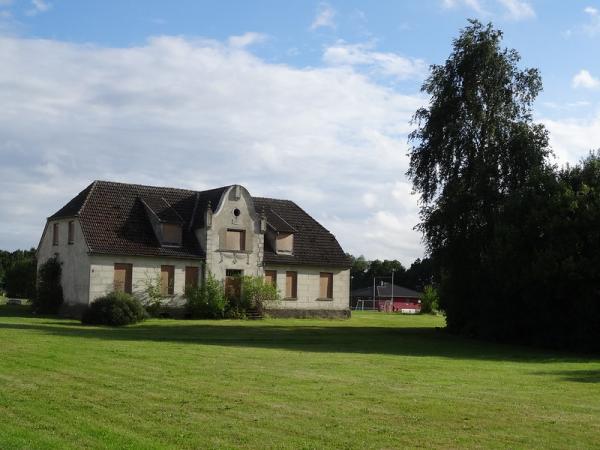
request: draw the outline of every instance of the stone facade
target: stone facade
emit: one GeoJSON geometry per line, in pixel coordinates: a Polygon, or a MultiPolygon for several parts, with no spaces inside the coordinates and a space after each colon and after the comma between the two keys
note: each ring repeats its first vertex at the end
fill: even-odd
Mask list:
{"type": "Polygon", "coordinates": [[[348,268],[293,265],[264,265],[263,260],[267,223],[265,217],[256,212],[251,194],[243,186],[235,185],[224,191],[218,204],[207,208],[201,228],[196,229],[194,233],[205,255],[205,260],[175,257],[125,256],[90,253],[78,217],[49,219],[38,247],[38,265],[56,254],[63,265],[62,280],[65,302],[69,306],[83,306],[114,290],[115,274],[115,264],[131,264],[132,294],[144,299],[148,283],[155,283],[160,277],[162,265],[174,266],[174,294],[166,299],[167,304],[175,308],[182,307],[185,282],[186,267],[199,267],[199,284],[208,270],[218,280],[225,280],[228,269],[244,275],[263,276],[265,270],[277,270],[277,287],[283,300],[274,306],[273,316],[303,315],[295,312],[304,311],[306,316],[318,315],[319,311],[327,312],[327,316],[344,318],[349,310],[349,289],[350,273],[348,268]],[[320,276],[322,272],[333,273],[332,298],[320,298],[320,276]],[[232,250],[226,247],[228,229],[234,233],[244,232],[244,249],[232,250]],[[287,271],[297,272],[297,294],[295,299],[285,299],[287,271]],[[53,245],[53,227],[56,222],[59,227],[59,245],[53,245]],[[68,229],[70,221],[74,222],[73,243],[68,243],[68,229]]]}
{"type": "Polygon", "coordinates": [[[155,283],[158,277],[160,277],[161,265],[174,265],[174,295],[165,298],[165,304],[172,306],[181,306],[184,302],[183,296],[185,288],[185,268],[189,266],[202,267],[203,261],[167,258],[114,256],[110,255],[91,255],[90,260],[90,284],[89,295],[81,300],[88,303],[114,290],[114,263],[132,264],[132,293],[143,300],[146,296],[145,291],[148,283],[155,283]]]}
{"type": "Polygon", "coordinates": [[[226,270],[241,270],[244,275],[258,276],[263,274],[262,261],[262,256],[264,241],[264,235],[261,231],[261,221],[254,208],[251,197],[247,190],[241,186],[232,186],[223,196],[219,205],[214,205],[210,226],[204,227],[196,232],[205,238],[199,239],[206,254],[206,266],[217,280],[222,280],[226,277],[226,270]],[[228,251],[225,245],[226,233],[228,229],[245,231],[245,251],[228,251]]]}
{"type": "Polygon", "coordinates": [[[67,218],[48,222],[39,244],[37,254],[38,267],[52,257],[57,255],[62,267],[62,279],[63,295],[65,303],[72,304],[87,302],[90,289],[90,257],[88,248],[78,218],[67,218]],[[73,242],[69,244],[68,237],[69,222],[73,222],[74,228],[73,242]],[[53,225],[58,223],[58,245],[53,245],[53,225]]]}
{"type": "Polygon", "coordinates": [[[349,269],[332,268],[322,267],[316,268],[312,267],[292,266],[267,266],[265,270],[277,270],[277,286],[282,299],[274,308],[284,310],[349,310],[349,291],[350,273],[349,269]],[[331,299],[320,298],[320,272],[326,272],[333,273],[333,295],[331,299]],[[286,278],[286,271],[297,272],[297,295],[295,299],[291,299],[285,298],[286,278]]]}

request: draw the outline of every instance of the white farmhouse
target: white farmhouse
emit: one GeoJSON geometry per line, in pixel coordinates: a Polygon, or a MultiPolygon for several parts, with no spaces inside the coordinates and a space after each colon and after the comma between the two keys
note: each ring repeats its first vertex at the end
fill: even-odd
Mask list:
{"type": "Polygon", "coordinates": [[[224,283],[228,292],[234,296],[239,275],[263,276],[278,287],[283,300],[270,313],[277,316],[336,316],[345,317],[349,315],[349,260],[333,235],[292,201],[253,197],[240,184],[200,192],[180,189],[95,181],[48,219],[38,249],[38,265],[57,255],[62,265],[62,283],[66,307],[75,311],[110,291],[120,290],[142,296],[148,281],[160,277],[162,292],[169,304],[175,307],[182,305],[185,286],[201,284],[208,271],[224,283]]]}

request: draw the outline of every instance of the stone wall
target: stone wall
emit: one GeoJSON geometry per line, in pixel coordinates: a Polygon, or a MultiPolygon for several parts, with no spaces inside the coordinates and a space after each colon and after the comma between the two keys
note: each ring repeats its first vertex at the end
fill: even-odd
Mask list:
{"type": "Polygon", "coordinates": [[[265,270],[277,270],[277,287],[283,300],[274,308],[285,310],[349,310],[349,291],[350,273],[349,269],[318,267],[290,266],[266,266],[265,270]],[[320,298],[320,272],[329,272],[333,273],[333,299],[324,299],[320,298]],[[293,271],[297,272],[297,299],[285,299],[286,283],[286,271],[293,271]]]}
{"type": "Polygon", "coordinates": [[[79,220],[75,218],[48,221],[45,228],[37,250],[38,268],[54,255],[58,255],[58,259],[61,263],[62,272],[61,279],[65,304],[79,304],[87,302],[90,282],[88,249],[79,220]],[[53,227],[54,223],[59,223],[59,241],[57,246],[53,245],[53,227]],[[74,237],[72,245],[68,243],[68,225],[70,221],[74,221],[74,237]]]}
{"type": "Polygon", "coordinates": [[[132,294],[141,299],[145,298],[145,290],[148,282],[155,282],[160,275],[161,265],[174,265],[174,295],[167,298],[163,301],[171,306],[181,306],[185,301],[183,297],[185,286],[185,270],[186,266],[202,267],[202,261],[171,258],[145,257],[133,257],[110,255],[91,255],[90,260],[90,288],[88,300],[89,302],[114,290],[114,263],[121,263],[132,264],[132,294]]]}

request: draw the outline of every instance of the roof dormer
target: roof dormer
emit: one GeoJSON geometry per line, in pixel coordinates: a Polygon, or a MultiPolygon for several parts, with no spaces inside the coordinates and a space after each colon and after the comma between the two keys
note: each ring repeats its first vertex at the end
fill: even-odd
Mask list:
{"type": "Polygon", "coordinates": [[[156,237],[162,246],[182,247],[182,242],[184,221],[174,208],[170,205],[168,201],[163,197],[144,196],[139,198],[145,207],[149,219],[152,225],[156,237]]]}
{"type": "Polygon", "coordinates": [[[294,234],[297,230],[289,224],[289,223],[273,210],[271,209],[263,212],[266,217],[266,226],[265,243],[271,247],[276,254],[283,254],[292,255],[294,251],[294,234]]]}

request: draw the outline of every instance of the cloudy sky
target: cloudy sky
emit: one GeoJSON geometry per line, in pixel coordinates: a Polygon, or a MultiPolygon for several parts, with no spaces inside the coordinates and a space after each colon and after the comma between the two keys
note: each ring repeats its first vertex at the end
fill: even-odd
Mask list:
{"type": "Polygon", "coordinates": [[[424,254],[419,234],[412,230],[417,222],[417,201],[405,176],[411,115],[426,99],[418,91],[430,64],[442,62],[449,53],[452,39],[470,16],[492,22],[505,31],[505,44],[521,51],[523,65],[540,68],[546,88],[536,103],[535,117],[549,128],[557,165],[576,161],[600,144],[600,1],[449,0],[395,1],[217,1],[160,1],[0,0],[0,249],[36,247],[46,217],[95,179],[201,189],[236,183],[246,186],[254,195],[293,199],[335,234],[346,251],[372,258],[397,258],[406,264],[424,254]]]}

